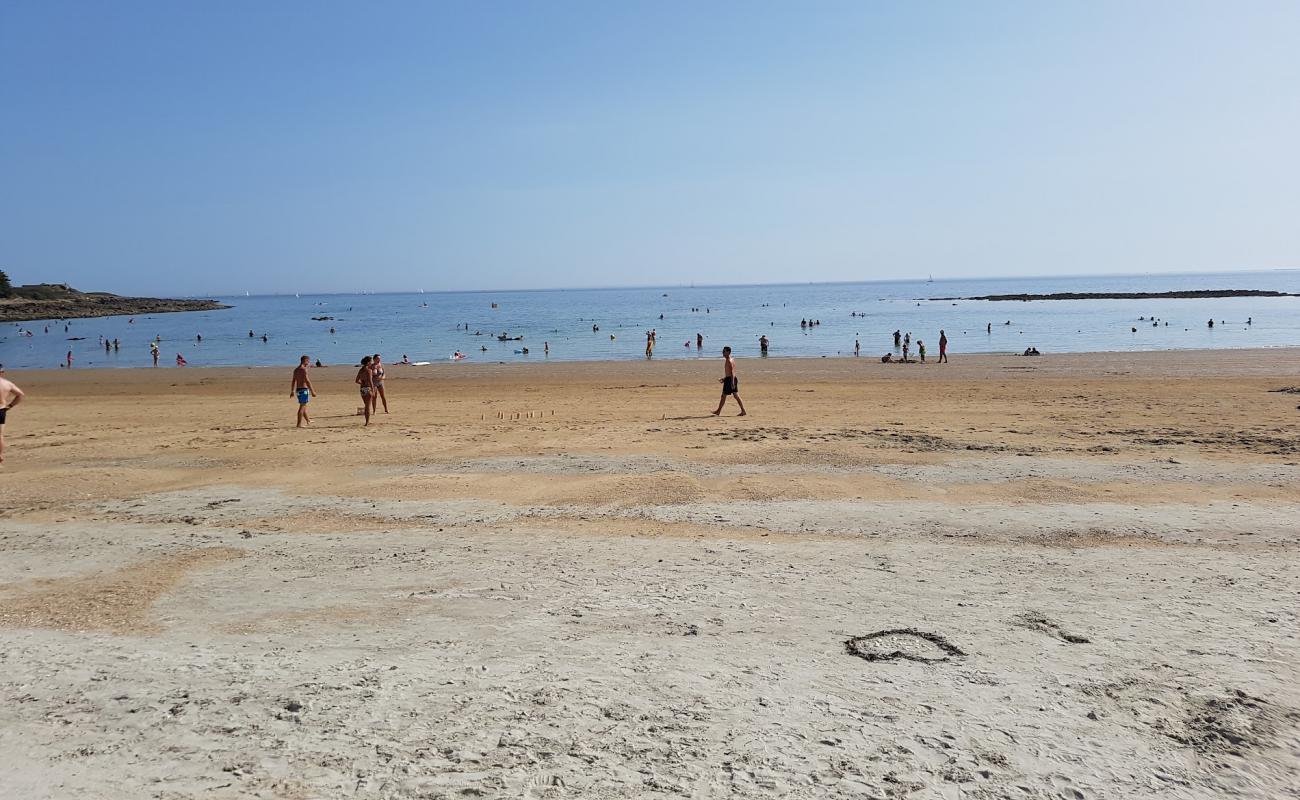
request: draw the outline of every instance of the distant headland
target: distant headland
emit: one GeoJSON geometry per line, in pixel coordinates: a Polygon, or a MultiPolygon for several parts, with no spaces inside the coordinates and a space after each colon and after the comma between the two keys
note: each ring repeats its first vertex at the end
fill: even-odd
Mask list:
{"type": "Polygon", "coordinates": [[[1267,290],[1187,290],[1183,291],[1149,292],[1087,292],[1083,293],[1069,292],[1046,294],[1012,294],[965,297],[951,297],[929,298],[931,300],[975,300],[1000,301],[1065,300],[1124,299],[1203,299],[1241,297],[1277,297],[1300,296],[1292,293],[1267,290]]]}
{"type": "Polygon", "coordinates": [[[51,319],[87,318],[123,315],[140,315],[162,313],[224,309],[231,307],[212,300],[193,300],[125,297],[103,292],[81,292],[65,284],[39,284],[9,287],[6,282],[0,282],[0,322],[10,322],[51,319]]]}

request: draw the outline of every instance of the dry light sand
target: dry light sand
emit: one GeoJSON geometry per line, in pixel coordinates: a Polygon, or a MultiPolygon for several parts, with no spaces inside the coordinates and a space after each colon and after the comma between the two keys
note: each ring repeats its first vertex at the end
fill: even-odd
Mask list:
{"type": "Polygon", "coordinates": [[[873,360],[740,361],[741,387],[751,416],[712,418],[719,362],[389,367],[390,414],[363,430],[348,367],[315,370],[314,427],[295,431],[288,369],[57,371],[9,375],[29,393],[6,427],[10,451],[0,471],[0,798],[460,798],[465,797],[1300,798],[1300,394],[1276,390],[1300,386],[1300,350],[1160,354],[958,358],[950,365],[888,366],[873,360]]]}

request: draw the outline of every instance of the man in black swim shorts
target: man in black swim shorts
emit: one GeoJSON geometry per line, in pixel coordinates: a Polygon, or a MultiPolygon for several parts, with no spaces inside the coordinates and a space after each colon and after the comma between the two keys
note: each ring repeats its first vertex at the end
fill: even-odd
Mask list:
{"type": "Polygon", "coordinates": [[[738,378],[735,373],[735,365],[730,346],[725,346],[722,352],[724,360],[724,377],[720,379],[722,386],[722,393],[718,408],[712,413],[716,416],[720,414],[728,396],[734,397],[740,408],[740,413],[736,416],[745,416],[746,412],[738,392],[738,378]]]}

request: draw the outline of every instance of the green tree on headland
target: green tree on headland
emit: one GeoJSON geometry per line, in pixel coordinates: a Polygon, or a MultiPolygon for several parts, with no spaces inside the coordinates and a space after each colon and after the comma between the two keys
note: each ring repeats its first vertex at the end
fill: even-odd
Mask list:
{"type": "Polygon", "coordinates": [[[7,275],[3,270],[0,270],[0,297],[9,297],[12,292],[12,288],[9,277],[7,275]]]}

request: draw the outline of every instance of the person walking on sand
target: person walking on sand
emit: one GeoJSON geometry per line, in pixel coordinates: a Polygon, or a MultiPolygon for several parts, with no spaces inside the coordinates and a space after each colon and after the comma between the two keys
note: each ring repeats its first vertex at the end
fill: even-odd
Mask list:
{"type": "Polygon", "coordinates": [[[374,384],[371,366],[372,357],[367,355],[360,361],[360,367],[354,382],[359,386],[360,394],[363,401],[363,411],[365,419],[365,425],[369,425],[373,402],[374,384]]]}
{"type": "Polygon", "coordinates": [[[4,434],[7,412],[19,404],[25,397],[24,392],[15,384],[6,378],[4,368],[0,364],[0,463],[3,463],[5,450],[4,434]]]}
{"type": "Polygon", "coordinates": [[[722,392],[718,408],[712,413],[715,417],[720,414],[728,396],[733,396],[740,409],[738,416],[745,416],[746,412],[738,391],[738,380],[735,370],[735,363],[732,357],[732,350],[730,346],[724,346],[722,353],[724,361],[724,377],[720,379],[722,386],[722,392]]]}
{"type": "Polygon", "coordinates": [[[293,371],[291,390],[291,396],[296,396],[298,402],[297,421],[297,427],[301,428],[304,424],[311,425],[307,409],[309,399],[316,396],[308,375],[308,368],[310,364],[310,359],[309,355],[302,355],[298,367],[293,371]]]}
{"type": "Polygon", "coordinates": [[[918,339],[917,343],[919,359],[921,363],[926,363],[926,349],[923,341],[918,339]]]}
{"type": "Polygon", "coordinates": [[[385,374],[380,354],[376,353],[373,357],[371,367],[374,378],[374,387],[378,398],[382,403],[385,414],[389,413],[386,401],[386,397],[384,387],[385,374]]]}
{"type": "Polygon", "coordinates": [[[939,343],[939,354],[938,363],[948,363],[947,348],[948,340],[945,331],[941,329],[939,343]]]}

